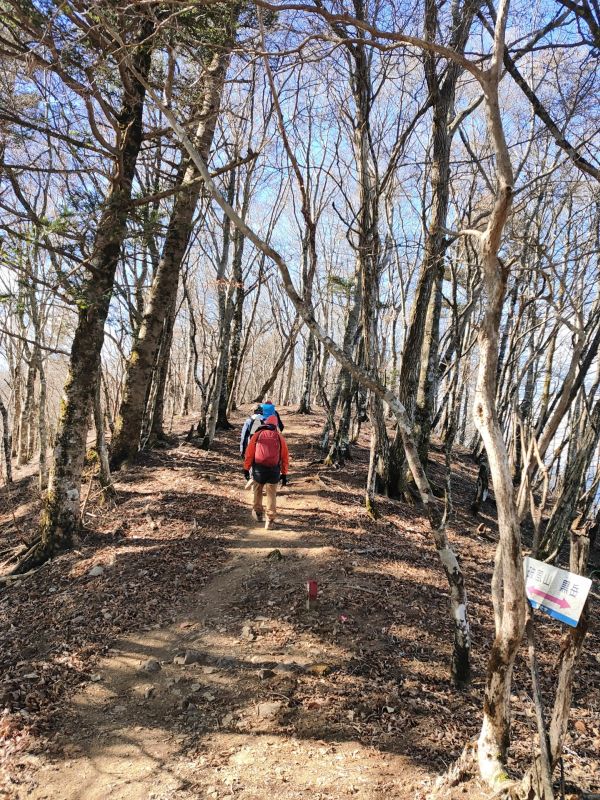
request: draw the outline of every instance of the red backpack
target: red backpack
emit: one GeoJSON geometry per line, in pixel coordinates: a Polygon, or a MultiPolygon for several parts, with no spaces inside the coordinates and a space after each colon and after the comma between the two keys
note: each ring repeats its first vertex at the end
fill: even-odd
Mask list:
{"type": "Polygon", "coordinates": [[[279,466],[281,458],[281,445],[278,431],[274,428],[269,428],[260,429],[257,435],[254,459],[254,464],[266,467],[274,467],[279,466]]]}

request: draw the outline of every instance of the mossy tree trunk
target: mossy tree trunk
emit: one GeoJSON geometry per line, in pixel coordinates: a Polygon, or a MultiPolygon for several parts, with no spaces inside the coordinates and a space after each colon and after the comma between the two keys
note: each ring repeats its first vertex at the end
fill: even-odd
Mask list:
{"type": "MultiPolygon", "coordinates": [[[[193,220],[201,189],[197,171],[188,156],[182,159],[177,182],[185,186],[177,193],[166,234],[162,256],[153,279],[139,331],[128,362],[124,390],[111,447],[111,469],[116,469],[133,458],[140,449],[148,398],[162,336],[163,357],[167,357],[166,340],[162,335],[168,312],[176,298],[181,267],[192,231],[193,220]]],[[[222,47],[214,52],[203,73],[201,99],[197,111],[200,119],[195,134],[195,144],[206,160],[212,146],[230,54],[233,46],[233,33],[231,29],[222,47]]],[[[232,14],[230,25],[235,21],[232,14]]]]}
{"type": "Polygon", "coordinates": [[[121,69],[124,88],[121,108],[118,115],[119,123],[118,151],[116,155],[109,190],[101,213],[89,262],[89,275],[77,296],[78,318],[71,350],[68,376],[64,387],[47,494],[40,522],[40,542],[31,549],[17,567],[17,572],[24,572],[53,556],[57,552],[71,546],[80,524],[80,499],[81,479],[86,451],[86,440],[91,413],[92,395],[104,339],[104,328],[111,298],[115,273],[125,233],[136,164],[142,141],[145,88],[138,76],[145,80],[149,72],[151,59],[151,37],[155,28],[153,20],[144,16],[140,21],[138,43],[132,55],[132,70],[124,63],[121,69]]]}

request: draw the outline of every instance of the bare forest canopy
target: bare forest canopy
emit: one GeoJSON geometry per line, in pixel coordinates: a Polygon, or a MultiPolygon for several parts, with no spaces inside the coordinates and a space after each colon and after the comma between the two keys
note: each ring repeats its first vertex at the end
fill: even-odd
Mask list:
{"type": "MultiPolygon", "coordinates": [[[[467,750],[484,780],[497,789],[505,780],[513,662],[526,631],[531,645],[533,624],[525,600],[522,559],[526,552],[552,563],[571,547],[571,570],[583,572],[600,518],[600,102],[600,15],[595,0],[498,1],[311,0],[305,2],[0,0],[0,397],[3,479],[7,484],[35,464],[45,502],[37,533],[14,570],[25,574],[74,544],[81,523],[84,462],[93,439],[99,482],[108,500],[114,492],[110,473],[134,464],[139,453],[170,435],[175,417],[191,417],[190,441],[211,450],[237,407],[269,399],[307,414],[319,407],[328,419],[317,442],[324,465],[340,469],[351,456],[362,425],[370,424],[371,452],[365,487],[366,512],[377,518],[380,497],[418,504],[448,580],[454,653],[449,673],[458,688],[470,680],[469,580],[445,533],[452,510],[451,453],[455,445],[468,449],[480,467],[474,515],[491,489],[496,500],[499,540],[492,591],[496,631],[491,651],[477,753],[467,750]],[[427,473],[432,436],[447,453],[447,479],[436,485],[427,473]]],[[[549,800],[567,724],[574,665],[585,635],[586,614],[564,641],[549,729],[518,791],[549,800]]]]}

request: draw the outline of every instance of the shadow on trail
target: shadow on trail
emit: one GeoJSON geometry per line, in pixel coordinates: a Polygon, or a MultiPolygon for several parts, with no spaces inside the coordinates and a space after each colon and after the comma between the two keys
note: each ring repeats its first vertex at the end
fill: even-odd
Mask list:
{"type": "MultiPolygon", "coordinates": [[[[381,499],[385,519],[374,523],[361,509],[367,448],[355,447],[355,460],[342,470],[333,471],[307,466],[316,453],[307,436],[316,436],[323,421],[315,417],[290,418],[290,427],[302,423],[303,432],[286,429],[292,457],[292,486],[280,495],[280,518],[274,530],[256,528],[250,517],[250,494],[243,492],[236,431],[220,434],[214,450],[207,453],[187,445],[150,454],[139,470],[146,473],[141,493],[134,469],[119,480],[122,502],[118,514],[127,521],[126,534],[112,549],[114,563],[102,581],[93,585],[81,571],[70,588],[65,574],[51,602],[57,630],[49,629],[50,661],[59,663],[59,632],[67,630],[66,649],[75,649],[78,635],[89,641],[89,626],[114,643],[117,635],[135,627],[126,617],[107,628],[102,611],[112,596],[113,608],[135,609],[138,632],[116,641],[114,655],[101,664],[101,679],[53,720],[73,738],[85,741],[85,756],[101,768],[113,747],[124,747],[119,769],[125,771],[137,748],[148,753],[148,759],[170,770],[172,763],[140,744],[147,732],[152,742],[165,742],[184,735],[190,759],[212,751],[219,765],[244,742],[269,741],[303,743],[325,774],[330,764],[319,753],[324,742],[339,746],[351,743],[365,751],[394,755],[398,787],[403,779],[402,768],[420,777],[444,770],[478,731],[486,648],[492,634],[489,592],[492,546],[477,537],[475,522],[462,510],[449,532],[465,562],[474,640],[472,688],[460,694],[449,682],[452,634],[447,585],[424,520],[415,508],[381,499]],[[305,610],[305,584],[308,579],[318,581],[319,599],[316,610],[305,610]],[[90,624],[71,632],[66,618],[82,612],[87,603],[90,624]],[[149,657],[163,662],[160,671],[148,675],[139,668],[149,657]],[[194,664],[173,663],[186,650],[195,651],[194,664]],[[280,562],[266,557],[275,548],[283,553],[280,562]],[[233,557],[221,572],[225,546],[233,557]],[[273,714],[261,715],[260,706],[273,703],[273,714]]],[[[470,476],[460,477],[456,493],[467,496],[470,476]]],[[[194,764],[194,774],[204,790],[205,773],[194,764]]],[[[38,619],[25,633],[40,637],[38,619]]],[[[526,672],[523,662],[516,665],[519,681],[526,672]]],[[[531,728],[529,716],[518,722],[531,728]]],[[[276,776],[269,787],[277,792],[276,776]]]]}

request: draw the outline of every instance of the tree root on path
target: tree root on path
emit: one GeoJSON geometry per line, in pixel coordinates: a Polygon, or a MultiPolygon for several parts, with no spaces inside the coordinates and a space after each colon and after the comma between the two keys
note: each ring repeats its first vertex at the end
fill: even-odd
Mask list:
{"type": "Polygon", "coordinates": [[[30,576],[38,572],[44,564],[41,565],[26,572],[16,573],[12,573],[5,576],[0,576],[0,585],[9,585],[14,582],[18,581],[22,579],[30,576]]]}
{"type": "Polygon", "coordinates": [[[56,555],[58,551],[51,549],[38,537],[25,553],[6,578],[14,578],[23,577],[31,574],[56,555]]]}
{"type": "MultiPolygon", "coordinates": [[[[477,741],[472,741],[466,745],[462,753],[446,773],[438,778],[433,789],[427,796],[427,800],[445,800],[448,796],[448,790],[480,776],[477,757],[477,741]]],[[[489,800],[537,800],[540,796],[530,772],[520,780],[513,780],[504,772],[504,777],[498,780],[490,788],[489,800]]]]}
{"type": "Polygon", "coordinates": [[[375,504],[367,494],[365,497],[365,508],[368,515],[371,519],[375,521],[380,518],[380,514],[375,504]]]}

